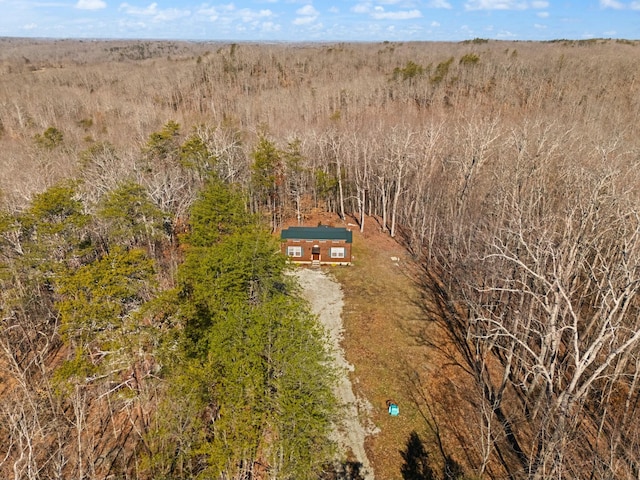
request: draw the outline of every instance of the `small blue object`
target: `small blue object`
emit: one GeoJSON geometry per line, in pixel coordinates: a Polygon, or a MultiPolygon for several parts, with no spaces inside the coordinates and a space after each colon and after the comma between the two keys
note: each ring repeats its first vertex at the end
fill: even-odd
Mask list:
{"type": "Polygon", "coordinates": [[[398,416],[399,414],[399,407],[395,404],[394,403],[390,403],[388,409],[389,414],[392,416],[398,416]]]}

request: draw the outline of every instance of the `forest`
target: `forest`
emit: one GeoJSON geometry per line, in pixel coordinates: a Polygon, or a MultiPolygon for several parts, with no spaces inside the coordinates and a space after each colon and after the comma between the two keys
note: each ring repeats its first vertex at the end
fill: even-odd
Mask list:
{"type": "Polygon", "coordinates": [[[324,334],[300,296],[278,251],[277,231],[286,223],[303,223],[317,212],[331,212],[363,229],[373,223],[405,249],[413,260],[425,335],[416,339],[439,367],[452,369],[465,387],[452,383],[438,394],[417,385],[415,400],[429,425],[454,403],[458,415],[447,436],[432,428],[439,450],[456,453],[454,462],[444,455],[442,470],[425,465],[397,473],[402,479],[623,479],[640,477],[640,427],[634,419],[640,407],[640,96],[640,42],[606,39],[508,42],[479,39],[456,43],[407,43],[265,44],[212,42],[43,40],[3,38],[0,49],[0,477],[17,479],[92,478],[338,479],[329,432],[339,410],[331,388],[335,379],[324,334]]]}

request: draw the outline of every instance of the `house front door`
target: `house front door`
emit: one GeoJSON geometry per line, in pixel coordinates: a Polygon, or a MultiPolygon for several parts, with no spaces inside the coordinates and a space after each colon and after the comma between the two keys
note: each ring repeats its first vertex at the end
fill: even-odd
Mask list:
{"type": "Polygon", "coordinates": [[[315,261],[320,261],[320,246],[318,245],[314,245],[312,248],[312,260],[315,261]]]}

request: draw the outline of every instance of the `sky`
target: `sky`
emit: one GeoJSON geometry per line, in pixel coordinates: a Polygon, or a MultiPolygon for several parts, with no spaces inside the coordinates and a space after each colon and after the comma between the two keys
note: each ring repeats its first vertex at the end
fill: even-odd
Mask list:
{"type": "Polygon", "coordinates": [[[302,42],[345,41],[374,42],[381,41],[460,41],[478,38],[482,39],[536,41],[541,40],[607,38],[640,39],[640,0],[220,0],[0,0],[0,37],[84,38],[89,39],[158,39],[216,41],[302,42]]]}

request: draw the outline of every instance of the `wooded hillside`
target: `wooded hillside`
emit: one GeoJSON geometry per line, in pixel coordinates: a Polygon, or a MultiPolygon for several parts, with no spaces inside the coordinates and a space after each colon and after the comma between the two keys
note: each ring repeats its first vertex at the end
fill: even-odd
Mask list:
{"type": "Polygon", "coordinates": [[[0,40],[0,248],[2,300],[0,411],[1,476],[14,478],[93,477],[109,473],[129,477],[188,478],[196,473],[218,478],[316,478],[331,448],[321,440],[332,415],[332,400],[324,388],[332,373],[312,370],[325,356],[320,334],[292,298],[271,238],[255,225],[261,222],[274,233],[284,223],[323,210],[356,217],[360,227],[373,219],[406,247],[420,267],[424,320],[432,348],[467,388],[423,397],[441,428],[456,433],[440,437],[458,454],[451,478],[637,478],[640,435],[637,423],[640,340],[640,200],[638,196],[640,43],[627,41],[494,42],[267,45],[165,42],[0,40]],[[295,410],[296,399],[272,394],[300,389],[316,400],[317,412],[295,410]],[[454,427],[436,412],[453,399],[465,413],[454,427]],[[291,373],[282,362],[297,344],[310,352],[291,373]],[[287,408],[319,423],[282,422],[287,408]],[[237,373],[223,362],[234,356],[248,360],[237,373]],[[222,373],[251,382],[236,391],[222,373]],[[294,429],[297,442],[280,443],[294,429]]]}

